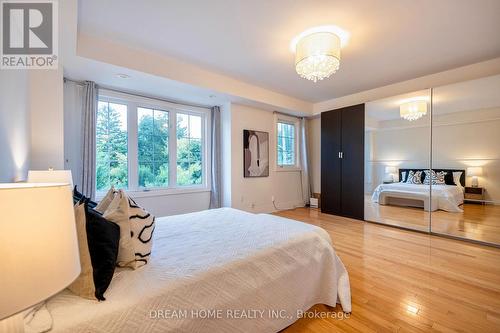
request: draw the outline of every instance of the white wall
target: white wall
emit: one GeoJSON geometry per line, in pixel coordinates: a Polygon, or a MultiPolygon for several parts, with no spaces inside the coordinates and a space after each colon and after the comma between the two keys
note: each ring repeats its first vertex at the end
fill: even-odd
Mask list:
{"type": "Polygon", "coordinates": [[[270,197],[275,196],[277,208],[291,208],[303,205],[301,190],[301,176],[300,171],[292,171],[284,172],[275,170],[276,152],[275,144],[276,138],[274,119],[274,115],[272,112],[240,105],[232,103],[231,108],[232,131],[231,150],[231,163],[232,167],[231,176],[231,189],[232,207],[252,212],[271,212],[275,210],[270,197]],[[269,153],[270,164],[269,177],[249,178],[243,178],[243,130],[245,129],[264,131],[269,133],[270,142],[269,153]]]}
{"type": "Polygon", "coordinates": [[[210,192],[204,191],[206,192],[195,192],[191,193],[175,194],[141,197],[135,196],[132,193],[131,197],[140,205],[149,211],[149,212],[158,217],[165,216],[188,213],[208,209],[210,197],[210,192]]]}
{"type": "Polygon", "coordinates": [[[0,169],[0,182],[9,182],[25,180],[29,166],[30,142],[30,136],[29,107],[28,103],[29,93],[29,83],[28,72],[24,70],[2,70],[0,74],[0,154],[1,158],[0,169]]]}
{"type": "Polygon", "coordinates": [[[29,102],[31,121],[31,163],[30,168],[36,170],[46,170],[51,167],[55,169],[64,169],[64,124],[63,101],[63,72],[60,68],[59,70],[34,70],[30,71],[30,95],[29,102]]]}
{"type": "Polygon", "coordinates": [[[321,193],[321,177],[320,179],[321,171],[321,119],[319,115],[313,118],[309,118],[307,122],[308,126],[308,144],[309,152],[310,168],[310,172],[312,175],[312,189],[313,193],[321,193]]]}

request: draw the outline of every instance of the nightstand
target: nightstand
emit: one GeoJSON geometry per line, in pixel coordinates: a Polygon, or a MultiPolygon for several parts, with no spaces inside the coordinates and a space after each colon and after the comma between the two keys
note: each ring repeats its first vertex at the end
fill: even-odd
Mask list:
{"type": "Polygon", "coordinates": [[[465,187],[464,200],[465,201],[479,203],[484,203],[485,191],[486,190],[482,187],[465,187]]]}

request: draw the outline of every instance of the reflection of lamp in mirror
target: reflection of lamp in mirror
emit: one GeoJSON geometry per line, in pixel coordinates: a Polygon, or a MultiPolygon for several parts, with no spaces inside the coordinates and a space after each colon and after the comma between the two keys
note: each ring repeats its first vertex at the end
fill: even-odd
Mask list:
{"type": "Polygon", "coordinates": [[[409,121],[413,121],[419,119],[425,115],[427,114],[427,102],[424,100],[414,100],[416,101],[405,102],[407,103],[402,103],[400,106],[400,114],[401,118],[402,118],[409,121]]]}
{"type": "Polygon", "coordinates": [[[481,176],[483,172],[483,171],[482,167],[468,167],[467,170],[467,175],[472,177],[472,179],[471,183],[472,187],[477,187],[479,186],[478,181],[478,176],[481,176]]]}
{"type": "Polygon", "coordinates": [[[397,173],[397,170],[395,166],[386,166],[385,169],[385,174],[389,176],[386,180],[392,182],[394,182],[394,174],[397,173]]]}

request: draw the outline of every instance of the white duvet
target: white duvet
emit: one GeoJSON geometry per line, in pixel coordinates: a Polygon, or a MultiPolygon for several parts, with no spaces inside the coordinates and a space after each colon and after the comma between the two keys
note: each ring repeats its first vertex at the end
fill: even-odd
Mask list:
{"type": "MultiPolygon", "coordinates": [[[[437,209],[444,210],[450,212],[464,212],[460,207],[464,199],[464,191],[462,186],[450,185],[432,185],[432,200],[437,203],[437,209]]],[[[378,185],[372,196],[372,201],[378,203],[380,194],[386,191],[401,191],[417,193],[430,193],[430,189],[429,185],[400,183],[384,184],[378,185]]]]}
{"type": "Polygon", "coordinates": [[[295,221],[265,214],[258,215],[227,208],[194,213],[157,219],[152,256],[149,264],[135,271],[125,270],[118,271],[105,295],[107,300],[103,302],[91,301],[80,298],[66,290],[49,300],[47,306],[53,318],[53,332],[262,332],[277,332],[297,320],[298,311],[304,311],[319,303],[335,306],[339,302],[345,312],[351,312],[351,300],[348,273],[333,249],[329,235],[321,228],[295,221]]]}

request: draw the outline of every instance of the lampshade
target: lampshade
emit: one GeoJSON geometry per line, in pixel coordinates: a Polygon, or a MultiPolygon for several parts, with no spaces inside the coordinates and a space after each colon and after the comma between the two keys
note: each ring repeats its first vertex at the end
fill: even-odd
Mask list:
{"type": "Polygon", "coordinates": [[[390,174],[396,173],[397,171],[396,167],[392,166],[386,166],[385,169],[385,173],[390,174]]]}
{"type": "Polygon", "coordinates": [[[0,320],[15,314],[55,294],[70,284],[80,274],[80,264],[71,188],[68,184],[48,184],[16,183],[14,184],[0,184],[0,209],[1,213],[0,228],[0,252],[1,256],[0,267],[0,320]]]}
{"type": "Polygon", "coordinates": [[[331,32],[315,32],[303,37],[298,41],[295,52],[295,62],[296,72],[302,77],[315,82],[328,77],[337,71],[340,65],[340,51],[341,45],[340,38],[335,34],[331,32]]]}
{"type": "Polygon", "coordinates": [[[427,102],[423,100],[418,100],[416,101],[411,101],[400,105],[400,114],[401,118],[402,118],[409,121],[413,121],[418,119],[422,117],[427,114],[427,102]]]}
{"type": "Polygon", "coordinates": [[[73,188],[73,183],[72,174],[70,170],[29,170],[28,174],[27,183],[65,183],[70,184],[71,188],[73,188]]]}
{"type": "Polygon", "coordinates": [[[483,172],[483,168],[481,167],[468,167],[467,170],[467,175],[470,176],[481,176],[483,172]]]}

